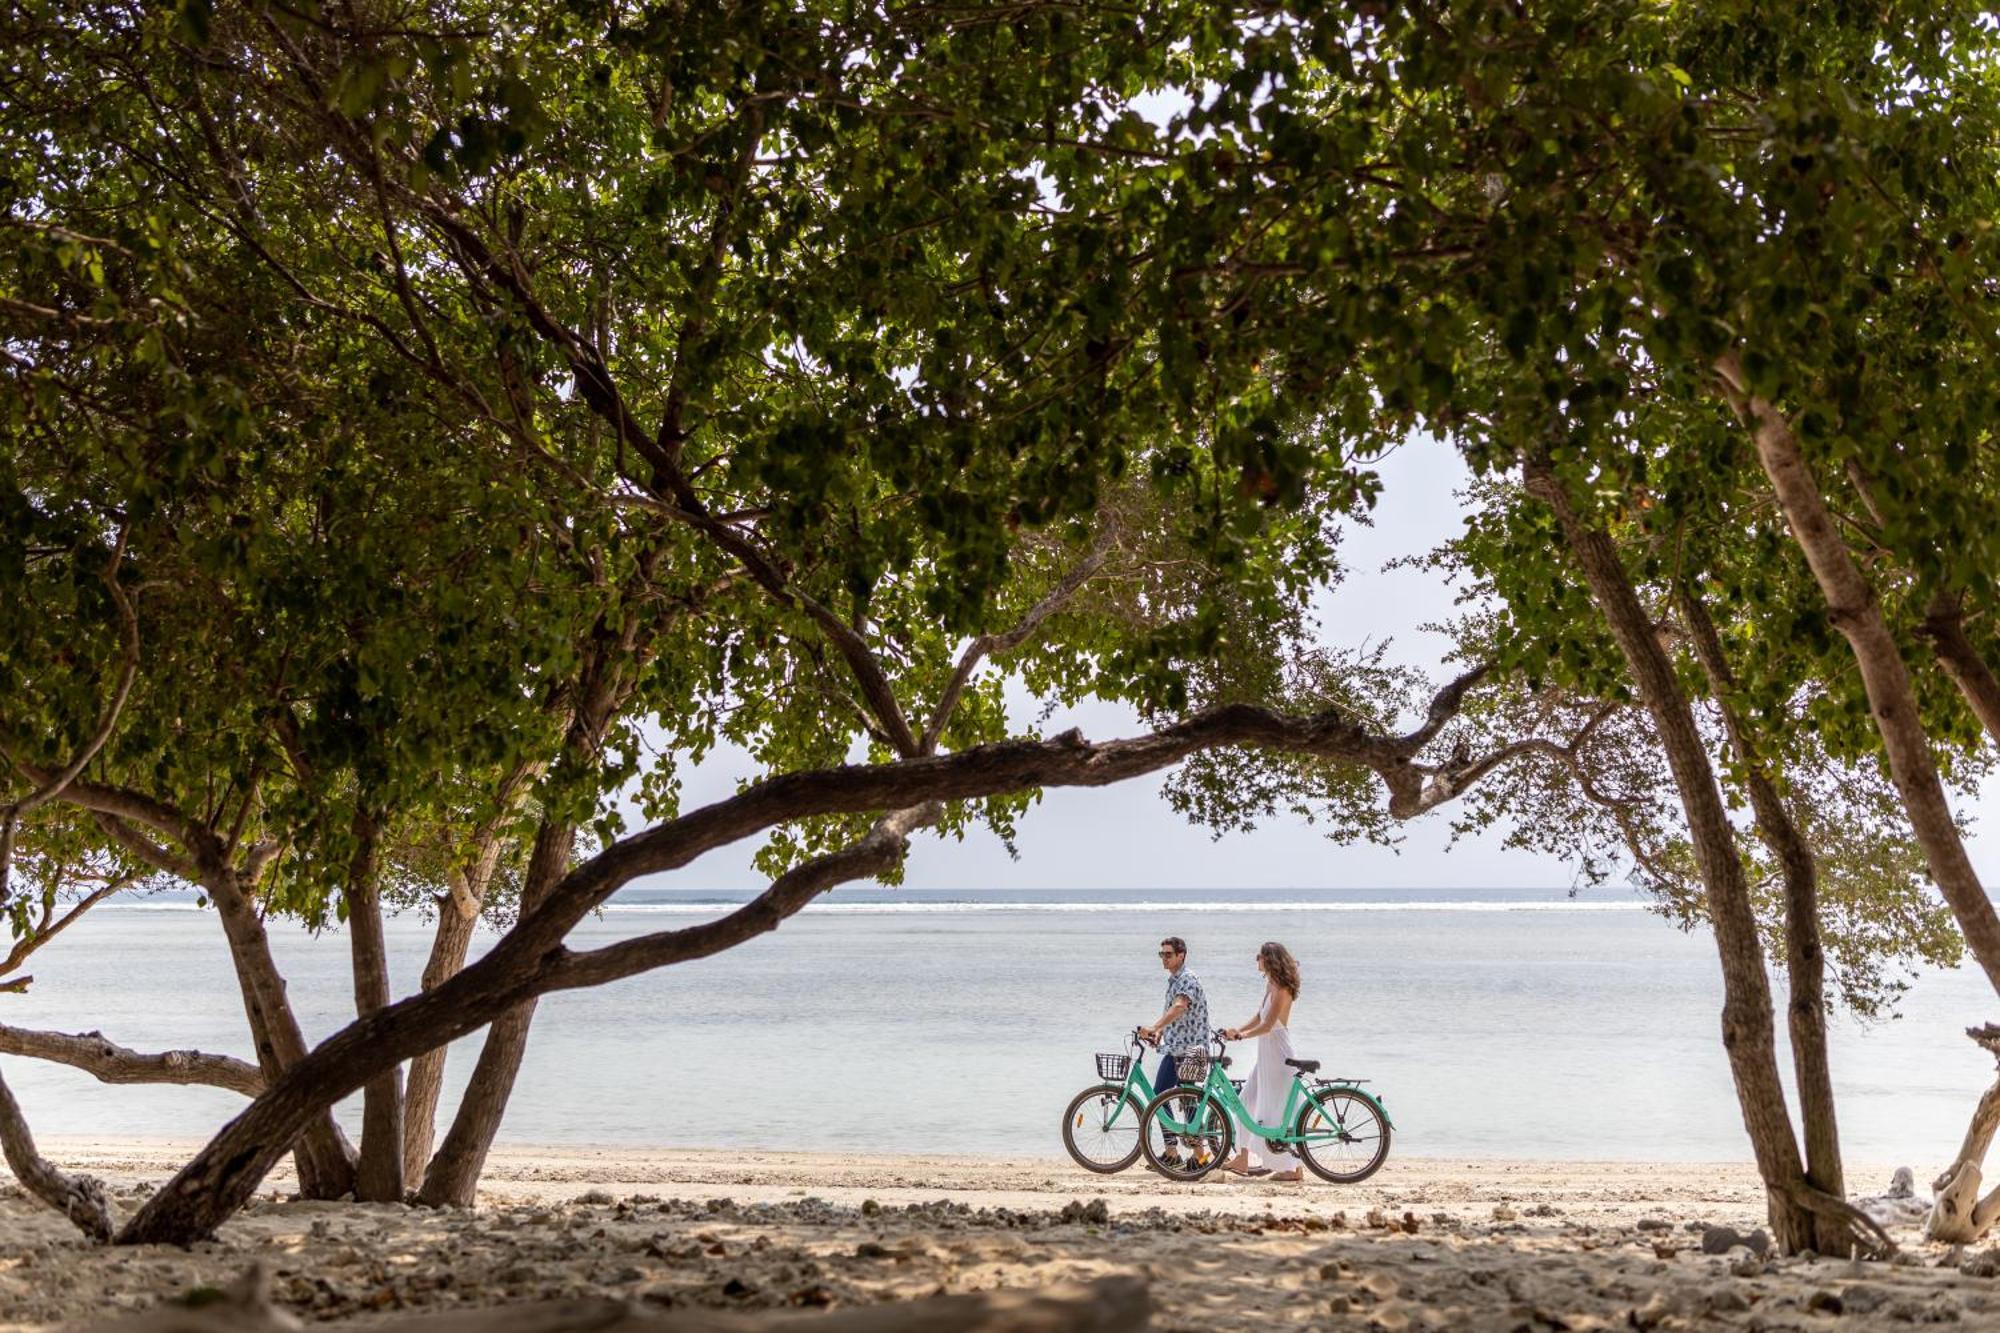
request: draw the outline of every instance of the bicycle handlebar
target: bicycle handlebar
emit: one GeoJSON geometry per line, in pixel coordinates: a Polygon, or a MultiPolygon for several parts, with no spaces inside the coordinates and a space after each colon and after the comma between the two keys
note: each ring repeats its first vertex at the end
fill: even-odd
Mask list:
{"type": "Polygon", "coordinates": [[[1128,1040],[1129,1045],[1142,1050],[1149,1046],[1158,1049],[1158,1043],[1149,1041],[1142,1036],[1142,1029],[1135,1026],[1128,1040]]]}

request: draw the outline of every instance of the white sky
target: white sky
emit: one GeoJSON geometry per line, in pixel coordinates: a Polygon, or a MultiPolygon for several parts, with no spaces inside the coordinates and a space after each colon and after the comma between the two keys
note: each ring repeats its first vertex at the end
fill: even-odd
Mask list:
{"type": "MultiPolygon", "coordinates": [[[[1217,838],[1174,813],[1159,794],[1159,777],[1104,788],[1052,790],[1020,821],[1016,862],[994,836],[977,832],[962,843],[925,837],[914,840],[904,885],[917,889],[1406,888],[1481,887],[1566,888],[1574,880],[1571,869],[1555,858],[1503,848],[1499,831],[1469,836],[1449,846],[1450,807],[1400,826],[1400,844],[1337,846],[1299,818],[1279,817],[1251,833],[1217,838]]],[[[1437,676],[1445,641],[1418,628],[1451,613],[1451,591],[1429,573],[1381,568],[1396,557],[1426,552],[1461,529],[1460,507],[1453,493],[1468,479],[1455,450],[1413,441],[1380,465],[1384,483],[1373,526],[1352,528],[1343,543],[1347,580],[1322,603],[1321,637],[1334,645],[1391,639],[1393,656],[1437,676]]],[[[750,864],[755,842],[722,850],[680,871],[639,882],[645,888],[746,889],[763,885],[750,864]]],[[[683,809],[728,795],[750,769],[740,752],[723,751],[687,775],[683,809]]],[[[1092,705],[1051,718],[1050,732],[1074,724],[1095,740],[1142,730],[1120,705],[1092,705]]],[[[2000,820],[1981,817],[1968,844],[1976,865],[1989,884],[2000,869],[2000,841],[1981,832],[2000,820]]],[[[2000,807],[2000,785],[1971,807],[1978,817],[2000,807]]],[[[1032,717],[1032,705],[1022,697],[1016,720],[1032,717]]]]}

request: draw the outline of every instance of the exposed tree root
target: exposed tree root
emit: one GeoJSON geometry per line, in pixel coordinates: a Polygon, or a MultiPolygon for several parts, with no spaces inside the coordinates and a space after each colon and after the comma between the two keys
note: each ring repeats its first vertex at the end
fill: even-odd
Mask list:
{"type": "Polygon", "coordinates": [[[1832,1218],[1845,1225],[1850,1233],[1857,1251],[1863,1256],[1886,1257],[1896,1251],[1897,1246],[1884,1228],[1864,1212],[1845,1200],[1810,1185],[1798,1184],[1785,1191],[1789,1198],[1818,1216],[1832,1218]]]}

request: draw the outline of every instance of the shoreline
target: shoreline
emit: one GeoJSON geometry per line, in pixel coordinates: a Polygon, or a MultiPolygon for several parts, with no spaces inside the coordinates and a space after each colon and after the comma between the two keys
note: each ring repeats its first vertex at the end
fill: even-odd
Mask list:
{"type": "MultiPolygon", "coordinates": [[[[671,1189],[676,1197],[704,1200],[726,1197],[749,1204],[815,1197],[833,1205],[857,1206],[865,1200],[898,1207],[945,1198],[990,1207],[1032,1208],[1101,1196],[1118,1207],[1263,1211],[1270,1205],[1314,1211],[1445,1203],[1461,1207],[1571,1201],[1607,1216],[1656,1196],[1761,1212],[1761,1186],[1751,1161],[1552,1160],[1392,1154],[1377,1175],[1357,1185],[1266,1183],[1214,1175],[1196,1184],[1168,1183],[1139,1164],[1114,1176],[1086,1172],[1065,1156],[1032,1157],[954,1153],[891,1154],[749,1149],[499,1144],[489,1157],[480,1185],[479,1207],[562,1202],[592,1191],[628,1193],[671,1189]]],[[[45,1155],[67,1170],[98,1175],[116,1187],[158,1186],[202,1146],[199,1141],[50,1135],[38,1140],[45,1155]]],[[[1863,1164],[1848,1169],[1860,1193],[1871,1193],[1889,1180],[1894,1167],[1863,1164]]],[[[266,1179],[259,1196],[289,1195],[297,1186],[288,1159],[266,1179]]]]}

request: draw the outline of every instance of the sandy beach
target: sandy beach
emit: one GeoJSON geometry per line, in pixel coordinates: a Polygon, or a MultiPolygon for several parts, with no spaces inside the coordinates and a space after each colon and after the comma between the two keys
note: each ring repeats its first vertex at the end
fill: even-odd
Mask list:
{"type": "MultiPolygon", "coordinates": [[[[1893,1262],[1769,1258],[1760,1252],[1761,1194],[1748,1164],[1595,1163],[1396,1158],[1361,1187],[1221,1181],[1173,1186],[1141,1170],[1099,1178],[1060,1160],[518,1147],[497,1151],[475,1212],[291,1202],[283,1175],[214,1242],[187,1251],[91,1249],[59,1218],[10,1190],[0,1207],[0,1329],[82,1328],[232,1280],[256,1262],[267,1266],[276,1303],[303,1319],[366,1325],[396,1313],[608,1293],[647,1308],[812,1309],[1130,1274],[1149,1282],[1157,1329],[1305,1327],[1335,1329],[1855,1328],[1938,1322],[2000,1324],[2000,1258],[1926,1246],[1906,1227],[1893,1262]]],[[[52,1138],[43,1146],[57,1161],[106,1178],[122,1211],[169,1174],[191,1145],[52,1138]]],[[[1852,1167],[1864,1191],[1891,1168],[1852,1167]]]]}

